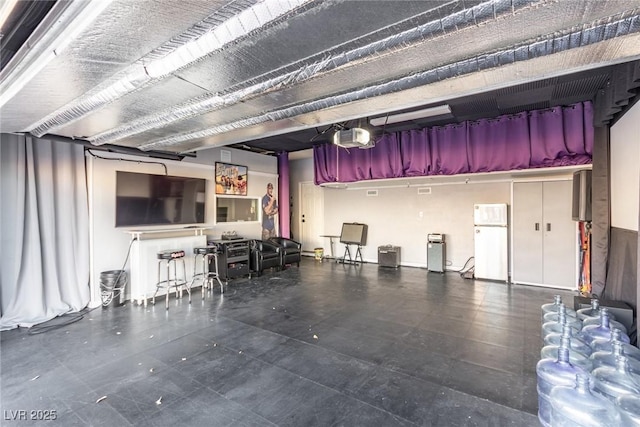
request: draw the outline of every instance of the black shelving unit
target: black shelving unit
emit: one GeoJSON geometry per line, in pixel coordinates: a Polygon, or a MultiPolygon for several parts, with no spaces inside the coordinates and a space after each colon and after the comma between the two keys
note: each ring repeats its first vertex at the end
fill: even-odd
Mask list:
{"type": "MultiPolygon", "coordinates": [[[[218,260],[218,274],[226,281],[235,278],[245,276],[251,277],[249,260],[250,256],[250,240],[246,239],[239,239],[235,240],[216,240],[208,241],[208,245],[216,245],[219,251],[218,260]]],[[[216,267],[210,264],[210,271],[216,267]]]]}

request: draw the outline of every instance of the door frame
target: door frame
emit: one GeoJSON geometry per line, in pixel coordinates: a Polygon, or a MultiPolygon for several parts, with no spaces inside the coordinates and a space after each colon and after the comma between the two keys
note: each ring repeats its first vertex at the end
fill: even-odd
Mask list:
{"type": "MultiPolygon", "coordinates": [[[[302,181],[298,183],[298,193],[299,195],[297,205],[298,218],[297,220],[300,237],[300,243],[303,244],[304,235],[302,218],[303,210],[303,204],[305,193],[302,189],[311,187],[314,188],[314,192],[315,200],[316,205],[315,207],[317,215],[313,215],[312,217],[315,222],[315,229],[319,230],[319,234],[312,239],[306,239],[317,243],[314,247],[318,245],[322,246],[322,238],[320,236],[324,227],[324,194],[322,186],[316,186],[313,181],[302,181]]],[[[308,254],[313,254],[313,248],[310,249],[303,246],[303,251],[308,254]]],[[[310,219],[305,218],[306,222],[310,219]]]]}

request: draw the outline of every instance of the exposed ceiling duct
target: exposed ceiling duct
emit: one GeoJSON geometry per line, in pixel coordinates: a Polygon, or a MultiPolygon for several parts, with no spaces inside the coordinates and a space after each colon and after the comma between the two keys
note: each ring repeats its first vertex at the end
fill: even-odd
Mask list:
{"type": "MultiPolygon", "coordinates": [[[[270,73],[261,80],[239,88],[231,88],[223,94],[216,93],[191,101],[177,109],[172,109],[153,116],[143,118],[129,125],[124,129],[116,129],[90,138],[91,142],[98,144],[117,140],[155,127],[202,114],[238,103],[257,95],[289,85],[299,84],[355,62],[364,60],[413,43],[423,42],[427,39],[440,35],[446,31],[479,23],[486,20],[495,18],[496,14],[511,12],[510,1],[501,1],[498,5],[486,3],[474,7],[469,10],[463,10],[445,18],[414,27],[372,43],[349,50],[343,50],[347,47],[343,45],[333,51],[325,51],[270,73]]],[[[146,146],[161,146],[172,142],[157,141],[146,146]]],[[[200,132],[195,138],[209,136],[200,132]]],[[[216,134],[213,128],[210,134],[216,134]]]]}
{"type": "Polygon", "coordinates": [[[27,48],[20,50],[17,55],[2,71],[0,85],[0,107],[4,105],[11,99],[40,72],[52,61],[62,54],[67,47],[92,23],[109,4],[111,0],[88,0],[81,2],[71,2],[58,9],[54,9],[44,18],[43,23],[46,28],[40,31],[41,26],[34,32],[33,36],[27,43],[27,48]]]}
{"type": "MultiPolygon", "coordinates": [[[[0,127],[3,132],[29,132],[38,136],[50,134],[89,141],[94,145],[109,144],[148,150],[183,152],[238,143],[265,150],[287,150],[286,140],[292,150],[331,139],[318,128],[349,120],[383,117],[448,103],[452,113],[430,119],[437,124],[567,102],[591,99],[607,78],[609,66],[640,59],[640,1],[559,0],[419,1],[385,1],[365,2],[334,0],[156,1],[152,9],[141,2],[110,0],[89,7],[86,2],[57,2],[27,42],[0,72],[0,127]],[[462,114],[463,102],[470,107],[462,114]]],[[[424,125],[426,119],[422,116],[396,126],[424,125]]]]}
{"type": "Polygon", "coordinates": [[[114,81],[109,81],[104,88],[100,88],[94,93],[89,93],[36,124],[32,124],[33,129],[32,133],[40,136],[83,117],[118,99],[168,76],[172,73],[204,58],[208,55],[221,50],[254,32],[267,26],[303,4],[305,0],[288,0],[288,2],[272,2],[270,7],[265,3],[257,3],[253,1],[235,2],[231,5],[227,5],[183,33],[141,59],[136,64],[129,67],[114,81]]]}

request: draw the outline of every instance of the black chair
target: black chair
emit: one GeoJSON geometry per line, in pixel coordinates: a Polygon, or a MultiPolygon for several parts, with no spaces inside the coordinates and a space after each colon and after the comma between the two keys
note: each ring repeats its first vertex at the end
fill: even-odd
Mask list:
{"type": "Polygon", "coordinates": [[[299,266],[301,258],[301,243],[297,242],[293,240],[281,237],[273,237],[268,239],[281,247],[282,257],[282,266],[295,263],[299,266]]]}
{"type": "Polygon", "coordinates": [[[252,271],[256,272],[259,277],[265,269],[275,268],[281,270],[283,263],[282,265],[281,247],[269,241],[257,240],[253,240],[251,244],[250,253],[250,267],[252,271]]]}

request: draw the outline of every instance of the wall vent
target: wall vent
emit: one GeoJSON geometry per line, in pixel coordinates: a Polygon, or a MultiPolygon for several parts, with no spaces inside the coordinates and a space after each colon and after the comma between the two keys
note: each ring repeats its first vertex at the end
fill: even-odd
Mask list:
{"type": "Polygon", "coordinates": [[[420,187],[422,188],[418,188],[418,194],[420,195],[431,194],[431,187],[420,187]]]}
{"type": "Polygon", "coordinates": [[[375,190],[367,190],[366,195],[369,196],[378,196],[378,191],[377,189],[375,190]]]}
{"type": "Polygon", "coordinates": [[[221,160],[222,162],[226,162],[227,163],[231,162],[231,151],[227,150],[221,150],[220,152],[221,160]]]}

